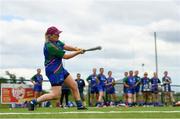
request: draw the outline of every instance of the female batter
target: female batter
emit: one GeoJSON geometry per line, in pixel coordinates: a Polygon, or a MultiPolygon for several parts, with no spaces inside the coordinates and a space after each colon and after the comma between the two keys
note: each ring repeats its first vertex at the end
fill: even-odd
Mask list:
{"type": "Polygon", "coordinates": [[[71,89],[73,95],[76,102],[77,108],[78,109],[86,109],[82,104],[79,93],[78,89],[77,84],[75,81],[66,69],[65,70],[62,63],[62,59],[69,59],[74,57],[80,54],[84,54],[84,50],[79,48],[73,47],[65,44],[59,40],[59,35],[62,31],[59,30],[55,27],[53,26],[48,28],[45,34],[46,40],[46,41],[44,45],[45,66],[46,75],[48,78],[50,82],[52,87],[52,91],[50,93],[46,94],[43,95],[34,100],[30,101],[29,106],[29,110],[34,110],[35,106],[36,105],[40,102],[46,101],[48,100],[59,99],[59,97],[61,93],[61,86],[63,82],[71,89]],[[66,55],[64,50],[71,51],[75,51],[66,55]]]}

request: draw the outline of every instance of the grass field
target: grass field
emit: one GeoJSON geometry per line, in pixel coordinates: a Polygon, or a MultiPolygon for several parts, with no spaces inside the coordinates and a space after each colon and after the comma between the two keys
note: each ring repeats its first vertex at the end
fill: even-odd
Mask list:
{"type": "Polygon", "coordinates": [[[76,110],[76,108],[69,108],[65,109],[59,108],[39,108],[32,112],[33,111],[29,111],[26,109],[2,109],[1,107],[0,112],[0,119],[5,118],[85,118],[97,119],[100,118],[119,118],[117,119],[126,118],[134,118],[132,119],[142,118],[155,119],[159,118],[170,119],[168,118],[175,119],[180,118],[180,107],[134,107],[130,108],[122,107],[110,107],[102,108],[90,107],[92,108],[88,108],[88,110],[84,111],[80,110],[76,110]]]}

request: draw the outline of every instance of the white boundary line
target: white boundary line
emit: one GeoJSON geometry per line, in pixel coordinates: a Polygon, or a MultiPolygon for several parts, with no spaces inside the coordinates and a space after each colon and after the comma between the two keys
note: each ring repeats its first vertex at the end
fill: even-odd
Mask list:
{"type": "Polygon", "coordinates": [[[113,114],[113,113],[115,114],[122,113],[120,114],[125,113],[180,113],[180,110],[176,111],[111,111],[107,112],[97,111],[91,111],[77,112],[72,111],[74,112],[22,112],[24,113],[20,112],[12,112],[8,113],[4,112],[5,113],[0,113],[0,115],[33,115],[31,114],[35,115],[39,115],[46,114],[44,115],[55,114],[113,114]]]}
{"type": "Polygon", "coordinates": [[[106,118],[102,117],[98,118],[87,118],[89,117],[85,118],[78,118],[80,117],[76,118],[71,117],[73,118],[66,118],[62,117],[56,118],[41,118],[43,117],[37,118],[15,118],[17,117],[13,118],[5,118],[1,117],[1,119],[61,119],[59,118],[64,119],[180,119],[180,118],[160,118],[162,117],[158,118],[160,117],[148,118],[141,118],[137,117],[133,118],[106,118]]]}
{"type": "MultiPolygon", "coordinates": [[[[99,117],[101,118],[73,118],[76,119],[180,119],[178,118],[103,118],[99,117]]],[[[17,118],[20,119],[61,119],[59,118],[17,118]]],[[[4,119],[16,119],[14,118],[1,118],[4,119]]],[[[72,118],[61,118],[64,119],[74,119],[72,118]]]]}
{"type": "Polygon", "coordinates": [[[180,110],[176,110],[178,111],[109,111],[112,113],[180,113],[180,110]]]}

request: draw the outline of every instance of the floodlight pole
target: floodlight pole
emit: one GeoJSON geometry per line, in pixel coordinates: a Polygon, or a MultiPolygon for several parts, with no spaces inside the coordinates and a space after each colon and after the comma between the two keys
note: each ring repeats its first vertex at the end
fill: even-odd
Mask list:
{"type": "Polygon", "coordinates": [[[158,61],[157,48],[157,43],[156,36],[156,32],[154,32],[154,36],[155,48],[155,59],[156,71],[158,77],[158,61]]]}

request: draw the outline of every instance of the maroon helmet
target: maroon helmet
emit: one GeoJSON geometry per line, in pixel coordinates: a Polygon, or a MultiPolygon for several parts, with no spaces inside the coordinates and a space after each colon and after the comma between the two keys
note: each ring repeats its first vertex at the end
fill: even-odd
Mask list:
{"type": "Polygon", "coordinates": [[[58,35],[63,31],[58,30],[56,27],[52,26],[48,28],[46,32],[46,35],[51,35],[56,34],[54,35],[58,35]]]}

